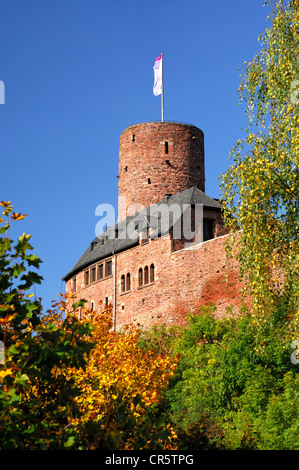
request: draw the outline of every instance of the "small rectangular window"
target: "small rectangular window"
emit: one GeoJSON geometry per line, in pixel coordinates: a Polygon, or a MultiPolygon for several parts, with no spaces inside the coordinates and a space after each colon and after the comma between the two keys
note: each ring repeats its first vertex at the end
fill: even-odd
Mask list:
{"type": "Polygon", "coordinates": [[[152,179],[148,178],[148,184],[151,184],[151,180],[152,179]]]}
{"type": "Polygon", "coordinates": [[[74,278],[72,282],[72,288],[73,292],[76,292],[76,278],[74,278]]]}
{"type": "Polygon", "coordinates": [[[84,281],[85,279],[85,285],[88,285],[89,283],[89,271],[87,270],[86,272],[85,270],[84,279],[85,277],[84,281]]]}
{"type": "Polygon", "coordinates": [[[99,264],[101,265],[98,265],[98,279],[103,279],[103,264],[99,264]]]}
{"type": "Polygon", "coordinates": [[[166,140],[165,142],[165,154],[168,154],[168,150],[169,150],[168,146],[168,142],[166,140]]]}
{"type": "Polygon", "coordinates": [[[92,268],[91,269],[91,282],[95,282],[96,280],[96,268],[94,267],[92,268]]]}
{"type": "Polygon", "coordinates": [[[107,261],[106,264],[106,271],[105,275],[108,276],[112,275],[112,261],[107,261]]]}

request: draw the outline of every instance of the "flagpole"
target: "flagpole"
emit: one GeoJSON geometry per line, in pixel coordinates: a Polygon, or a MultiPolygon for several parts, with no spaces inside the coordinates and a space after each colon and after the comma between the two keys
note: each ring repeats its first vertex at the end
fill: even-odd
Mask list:
{"type": "Polygon", "coordinates": [[[161,53],[161,58],[162,76],[162,86],[161,103],[161,121],[164,122],[164,91],[163,74],[163,50],[161,53]]]}

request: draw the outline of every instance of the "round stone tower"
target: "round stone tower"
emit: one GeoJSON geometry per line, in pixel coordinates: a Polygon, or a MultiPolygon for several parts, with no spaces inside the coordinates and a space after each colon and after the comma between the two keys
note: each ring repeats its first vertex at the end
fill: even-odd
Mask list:
{"type": "Polygon", "coordinates": [[[204,135],[202,131],[194,126],[186,124],[165,122],[151,122],[131,126],[124,131],[120,137],[119,153],[118,220],[122,220],[141,209],[140,205],[147,207],[161,200],[168,194],[173,195],[194,186],[205,192],[204,147],[204,135]]]}

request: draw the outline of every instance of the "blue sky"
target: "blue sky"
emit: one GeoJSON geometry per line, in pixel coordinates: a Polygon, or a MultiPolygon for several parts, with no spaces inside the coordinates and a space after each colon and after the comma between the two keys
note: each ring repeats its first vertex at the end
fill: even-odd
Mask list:
{"type": "Polygon", "coordinates": [[[11,200],[15,210],[29,215],[17,225],[13,234],[30,233],[34,251],[43,261],[41,271],[44,281],[36,290],[46,309],[64,286],[60,280],[72,267],[95,236],[96,217],[95,210],[98,204],[107,203],[117,206],[118,145],[121,132],[134,123],[161,120],[161,100],[153,95],[153,63],[163,49],[164,56],[165,120],[188,122],[202,129],[205,135],[206,193],[212,197],[219,197],[219,176],[230,164],[229,153],[236,140],[243,135],[242,128],[246,122],[243,107],[238,105],[237,90],[244,61],[250,60],[259,49],[258,36],[269,24],[266,20],[270,7],[262,7],[262,0],[184,0],[152,0],[147,2],[131,0],[0,0],[0,79],[5,85],[5,104],[0,106],[1,200],[11,200]]]}

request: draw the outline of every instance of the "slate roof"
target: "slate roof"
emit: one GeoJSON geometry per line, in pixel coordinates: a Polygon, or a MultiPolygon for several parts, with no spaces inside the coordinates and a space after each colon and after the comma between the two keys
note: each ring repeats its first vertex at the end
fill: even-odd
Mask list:
{"type": "Polygon", "coordinates": [[[171,228],[182,215],[184,210],[191,204],[202,204],[204,209],[220,211],[221,207],[218,201],[210,197],[196,187],[192,187],[160,201],[156,204],[150,206],[118,223],[114,226],[108,227],[106,231],[102,233],[93,240],[74,266],[63,278],[65,282],[71,277],[86,267],[96,262],[115,254],[128,249],[139,244],[139,233],[145,230],[147,226],[152,228],[151,238],[164,235],[165,228],[161,222],[163,215],[169,216],[169,224],[167,231],[171,228]],[[180,206],[181,210],[179,212],[168,210],[175,205],[180,206]],[[115,230],[118,230],[118,238],[115,237],[115,230]]]}

